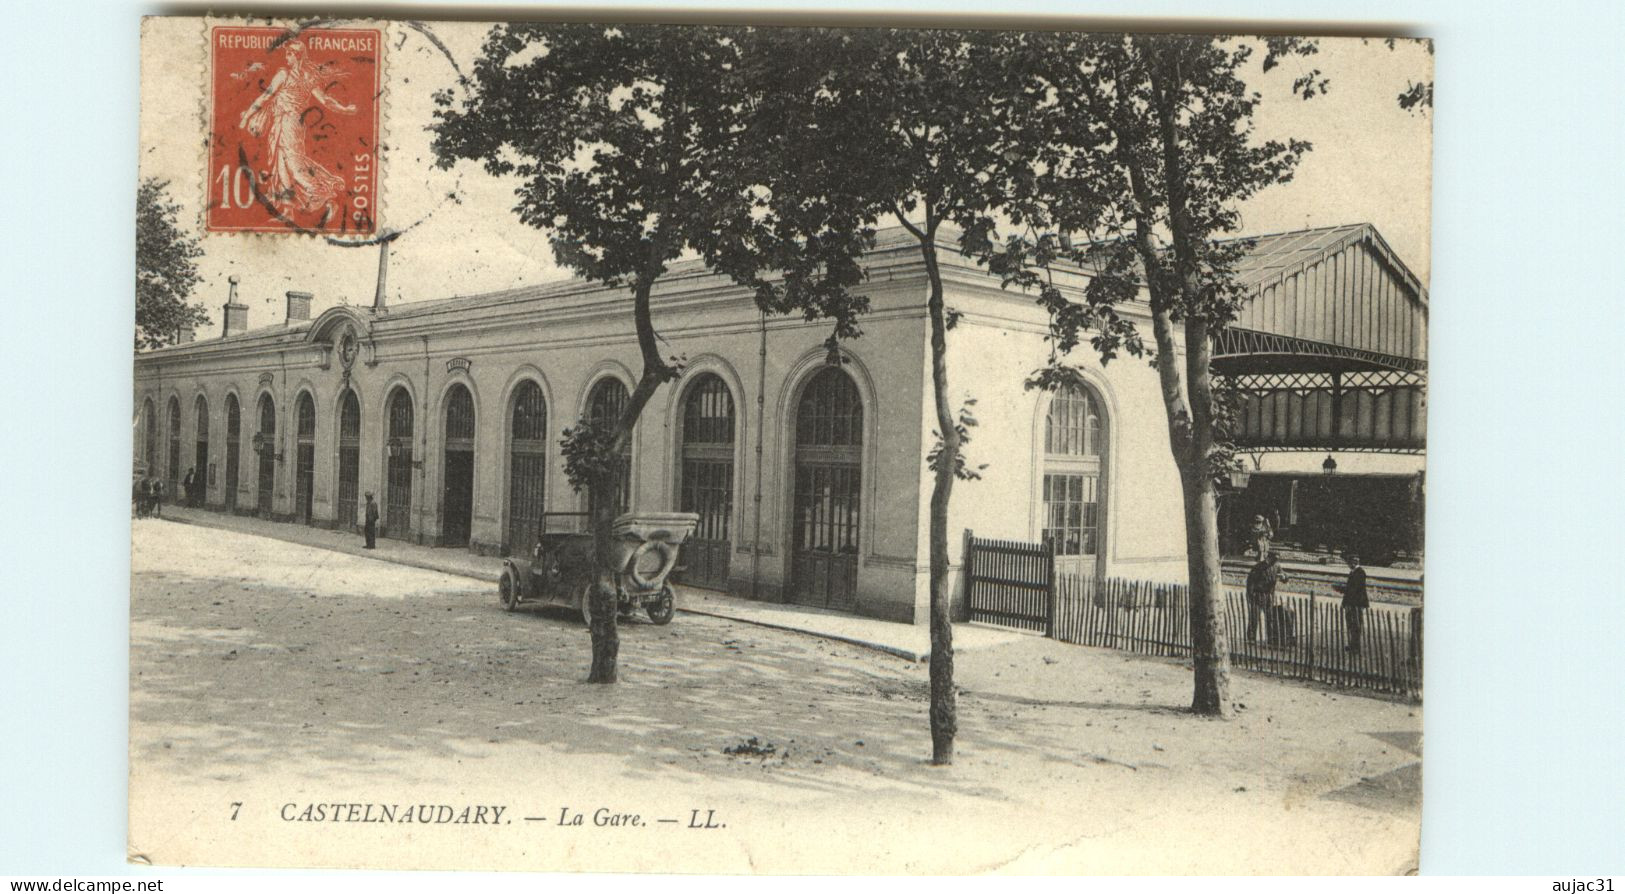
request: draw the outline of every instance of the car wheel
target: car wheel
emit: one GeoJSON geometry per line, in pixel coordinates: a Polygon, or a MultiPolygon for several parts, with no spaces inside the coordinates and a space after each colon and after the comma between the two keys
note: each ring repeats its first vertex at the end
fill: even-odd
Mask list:
{"type": "Polygon", "coordinates": [[[668,584],[663,589],[659,599],[648,605],[647,610],[650,621],[656,625],[665,625],[670,623],[674,616],[675,609],[674,602],[674,592],[668,584]]]}
{"type": "Polygon", "coordinates": [[[510,612],[515,611],[519,602],[516,584],[510,572],[505,569],[499,581],[499,600],[504,610],[510,612]]]}

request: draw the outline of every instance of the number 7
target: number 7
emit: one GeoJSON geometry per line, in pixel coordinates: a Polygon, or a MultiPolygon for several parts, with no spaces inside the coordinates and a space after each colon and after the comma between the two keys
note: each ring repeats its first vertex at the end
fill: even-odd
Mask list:
{"type": "Polygon", "coordinates": [[[231,820],[235,822],[243,802],[231,802],[230,806],[232,809],[231,820]]]}

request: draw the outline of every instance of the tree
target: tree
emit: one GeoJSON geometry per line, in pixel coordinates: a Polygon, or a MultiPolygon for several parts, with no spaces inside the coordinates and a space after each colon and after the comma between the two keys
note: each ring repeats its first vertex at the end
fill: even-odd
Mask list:
{"type": "MultiPolygon", "coordinates": [[[[681,374],[681,359],[662,356],[649,302],[652,288],[670,262],[688,253],[716,257],[727,232],[734,243],[750,240],[740,233],[756,226],[739,160],[745,107],[738,95],[739,28],[519,23],[494,27],[476,63],[468,97],[456,105],[448,91],[437,96],[435,151],[441,167],[463,159],[479,160],[492,175],[518,174],[516,213],[526,224],[549,231],[556,260],[590,281],[627,290],[643,369],[620,417],[609,431],[586,420],[565,431],[566,471],[575,488],[588,490],[599,573],[591,595],[592,683],[616,682],[618,649],[610,546],[624,452],[640,414],[660,386],[681,374]]],[[[854,335],[861,304],[826,292],[815,269],[784,287],[760,283],[758,298],[768,310],[836,318],[836,335],[854,335]]]]}
{"type": "MultiPolygon", "coordinates": [[[[952,763],[956,722],[948,549],[948,512],[955,481],[980,477],[963,456],[974,420],[968,399],[958,406],[950,385],[947,334],[955,317],[946,305],[939,261],[941,227],[948,223],[967,233],[986,233],[1003,202],[997,172],[1025,158],[994,136],[1019,144],[1032,106],[1029,83],[1012,63],[1013,40],[994,32],[868,29],[829,31],[782,30],[753,33],[745,63],[753,86],[750,155],[758,161],[763,211],[771,221],[794,220],[797,234],[858,234],[839,244],[818,244],[822,264],[843,253],[855,264],[856,254],[872,246],[876,225],[893,220],[917,240],[926,271],[936,443],[926,458],[933,477],[929,517],[930,626],[930,718],[933,764],[952,763]]],[[[776,260],[811,243],[778,239],[776,260]]]]}
{"type": "MultiPolygon", "coordinates": [[[[1209,37],[1059,34],[1033,36],[1043,50],[1034,56],[1049,87],[1048,113],[1055,123],[1056,143],[1045,151],[1035,175],[1008,180],[1019,232],[979,248],[1008,283],[1034,289],[1050,314],[1055,353],[1029,384],[1053,389],[1071,377],[1064,358],[1086,337],[1105,363],[1121,352],[1149,357],[1158,375],[1172,453],[1182,485],[1195,679],[1191,710],[1200,715],[1228,715],[1228,647],[1221,623],[1222,594],[1216,501],[1218,483],[1235,461],[1225,437],[1227,410],[1210,369],[1214,338],[1233,319],[1247,295],[1234,281],[1234,267],[1249,244],[1216,238],[1238,225],[1237,204],[1263,188],[1288,181],[1308,143],[1254,140],[1251,117],[1260,100],[1239,73],[1257,47],[1251,42],[1209,37]],[[1071,301],[1046,274],[1059,261],[1081,266],[1091,275],[1079,302],[1071,301]],[[1141,295],[1148,295],[1153,339],[1150,346],[1121,306],[1141,295]]],[[[1286,54],[1314,55],[1314,42],[1276,37],[1266,42],[1265,71],[1286,54]]],[[[1326,87],[1316,71],[1297,79],[1292,89],[1306,98],[1326,87]]]]}
{"type": "Polygon", "coordinates": [[[194,260],[204,253],[196,238],[182,231],[177,223],[180,206],[168,201],[167,182],[149,177],[143,179],[138,189],[136,211],[136,316],[135,349],[139,351],[176,343],[178,329],[203,324],[208,318],[203,307],[186,303],[192,289],[202,280],[194,260]]]}

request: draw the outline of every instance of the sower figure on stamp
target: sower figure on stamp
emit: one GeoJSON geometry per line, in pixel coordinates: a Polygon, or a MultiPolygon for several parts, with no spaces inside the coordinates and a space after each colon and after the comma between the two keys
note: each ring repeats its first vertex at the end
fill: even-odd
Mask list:
{"type": "Polygon", "coordinates": [[[344,181],[312,158],[307,147],[306,111],[318,107],[349,116],[355,113],[355,106],[340,103],[323,91],[324,84],[347,76],[346,72],[324,65],[307,64],[304,43],[296,38],[283,46],[286,65],[275,74],[260,96],[242,113],[238,126],[255,136],[265,135],[270,174],[267,196],[282,214],[321,211],[323,224],[337,214],[334,200],[344,188],[344,181]]]}
{"type": "Polygon", "coordinates": [[[375,545],[379,515],[379,511],[372,492],[365,492],[365,512],[364,521],[365,549],[374,549],[375,545]]]}
{"type": "Polygon", "coordinates": [[[1259,642],[1260,622],[1268,617],[1275,604],[1275,591],[1280,578],[1279,558],[1272,552],[1266,551],[1249,572],[1246,585],[1246,595],[1248,607],[1248,617],[1246,637],[1249,642],[1259,642]]]}
{"type": "Polygon", "coordinates": [[[1361,566],[1360,556],[1351,554],[1346,557],[1350,570],[1346,583],[1336,588],[1342,593],[1342,610],[1344,614],[1347,633],[1347,644],[1344,651],[1358,654],[1361,650],[1362,629],[1364,612],[1369,606],[1366,573],[1361,566]]]}

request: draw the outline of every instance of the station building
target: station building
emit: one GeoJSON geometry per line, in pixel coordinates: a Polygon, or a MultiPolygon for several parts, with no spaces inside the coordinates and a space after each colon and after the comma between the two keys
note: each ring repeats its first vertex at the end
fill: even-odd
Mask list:
{"type": "MultiPolygon", "coordinates": [[[[579,419],[617,414],[641,366],[628,293],[574,280],[472,296],[420,296],[388,306],[335,306],[311,318],[312,293],[288,292],[285,319],[252,329],[234,277],[221,335],[137,354],[134,379],[134,464],[177,491],[187,468],[202,478],[207,507],[299,524],[353,529],[368,491],[380,501],[382,536],[487,554],[527,553],[540,531],[572,529],[587,503],[565,477],[559,441],[579,419]]],[[[662,387],[640,417],[631,451],[626,497],[633,508],[699,512],[701,526],[685,552],[686,584],[916,623],[927,618],[929,471],[923,461],[934,440],[925,268],[916,241],[901,229],[885,231],[868,259],[871,311],[835,366],[823,346],[828,325],[759,314],[749,292],[694,262],[676,264],[654,287],[653,320],[670,353],[687,358],[680,380],[662,387]]],[[[961,315],[948,340],[954,404],[972,398],[978,422],[966,454],[984,477],[955,487],[950,530],[1008,539],[1055,541],[1060,561],[1072,572],[1175,582],[1185,577],[1181,496],[1155,370],[1128,357],[1103,366],[1086,348],[1075,352],[1081,384],[1056,394],[1026,390],[1024,382],[1049,356],[1047,317],[1034,301],[958,255],[947,235],[940,255],[948,305],[961,315]]],[[[1368,225],[1305,232],[1315,250],[1287,259],[1283,242],[1256,256],[1260,299],[1283,303],[1291,313],[1258,318],[1265,334],[1274,360],[1249,374],[1277,378],[1290,356],[1364,366],[1425,357],[1425,293],[1368,225]],[[1373,334],[1350,320],[1379,304],[1387,328],[1373,334]]],[[[1400,421],[1388,408],[1383,435],[1333,415],[1289,423],[1293,450],[1370,440],[1375,449],[1421,435],[1421,401],[1407,401],[1400,421]]],[[[1294,379],[1300,415],[1321,406],[1312,383],[1294,379]]],[[[1283,409],[1262,416],[1251,434],[1267,439],[1283,409]]],[[[1135,301],[1125,311],[1149,329],[1146,305],[1135,301]]],[[[1063,285],[1082,290],[1081,273],[1063,285]]]]}

